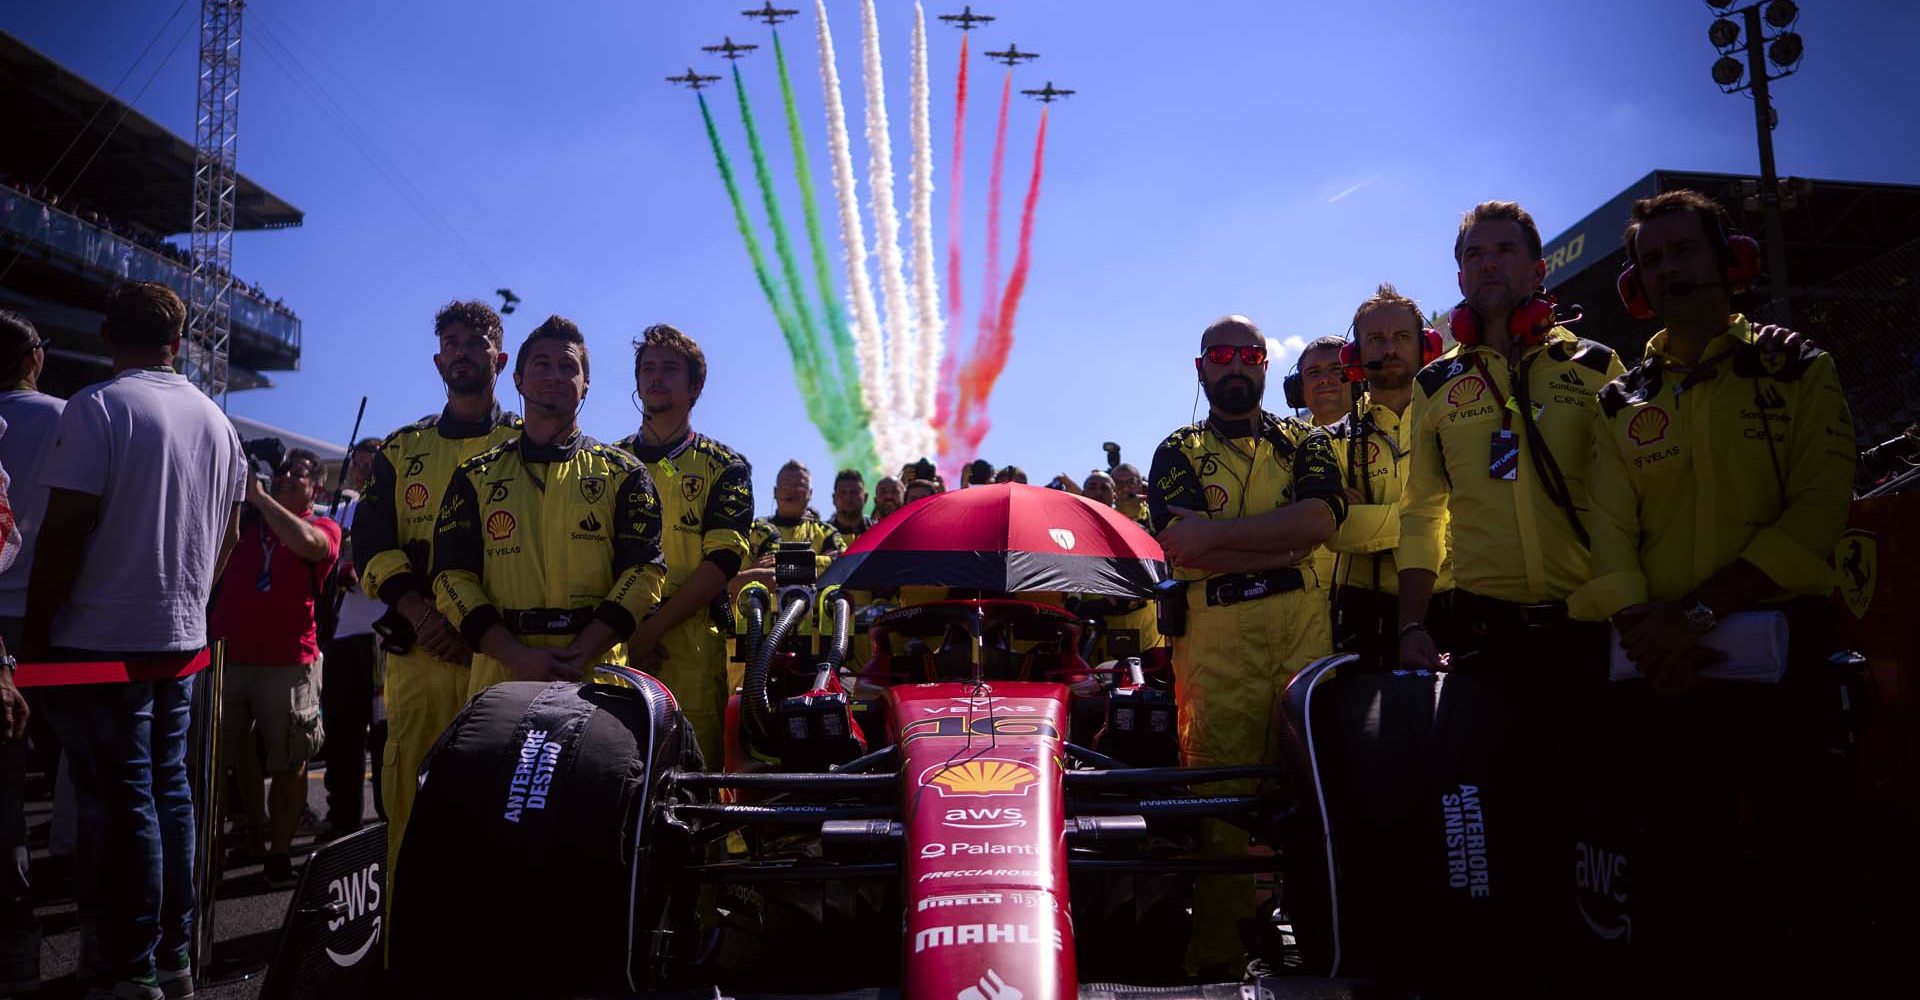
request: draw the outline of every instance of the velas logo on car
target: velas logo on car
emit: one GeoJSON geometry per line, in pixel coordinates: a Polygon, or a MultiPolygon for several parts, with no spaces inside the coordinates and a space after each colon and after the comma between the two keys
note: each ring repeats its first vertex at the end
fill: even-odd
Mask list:
{"type": "Polygon", "coordinates": [[[1663,440],[1671,420],[1668,414],[1659,406],[1648,406],[1635,415],[1628,424],[1627,433],[1636,445],[1643,448],[1663,440]]]}
{"type": "Polygon", "coordinates": [[[1487,386],[1485,381],[1476,374],[1459,380],[1447,391],[1446,400],[1452,407],[1459,408],[1476,402],[1485,394],[1487,386]]]}
{"type": "Polygon", "coordinates": [[[1048,532],[1050,537],[1057,546],[1064,550],[1071,551],[1075,545],[1075,536],[1071,530],[1060,528],[1050,528],[1048,532]]]}
{"type": "Polygon", "coordinates": [[[511,512],[503,510],[497,510],[485,520],[485,529],[489,537],[495,542],[504,541],[512,535],[517,525],[516,520],[511,512]]]}
{"type": "Polygon", "coordinates": [[[426,506],[429,499],[429,489],[424,485],[417,482],[407,486],[404,495],[404,500],[408,508],[412,510],[419,510],[426,506]]]}
{"type": "Polygon", "coordinates": [[[921,787],[933,787],[942,796],[983,796],[1005,794],[1024,794],[1039,778],[1034,768],[1022,762],[985,758],[977,758],[963,763],[937,765],[921,776],[921,787]]]}

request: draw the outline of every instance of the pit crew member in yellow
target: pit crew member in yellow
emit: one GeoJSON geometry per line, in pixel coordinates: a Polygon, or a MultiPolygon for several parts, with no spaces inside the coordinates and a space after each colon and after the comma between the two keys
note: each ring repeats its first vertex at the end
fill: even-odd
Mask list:
{"type": "Polygon", "coordinates": [[[447,392],[444,411],[396,430],[382,442],[354,518],[353,547],[363,590],[389,606],[378,625],[386,652],[384,697],[388,722],[379,790],[389,824],[389,887],[417,788],[417,773],[436,740],[466,702],[472,651],[454,626],[434,607],[431,588],[433,527],[446,487],[460,463],[520,434],[521,419],[496,405],[496,380],[507,363],[501,319],[487,304],[477,301],[450,302],[434,318],[438,346],[433,361],[447,392]]]}
{"type": "Polygon", "coordinates": [[[1790,351],[1756,347],[1750,321],[1730,309],[1724,283],[1716,278],[1724,252],[1717,205],[1694,192],[1673,192],[1636,205],[1630,240],[1648,301],[1667,326],[1650,340],[1641,363],[1602,389],[1594,443],[1593,530],[1594,600],[1620,624],[1628,653],[1657,686],[1690,687],[1697,683],[1697,668],[1712,657],[1697,641],[1725,615],[1799,594],[1825,598],[1835,583],[1828,559],[1845,527],[1857,457],[1853,427],[1832,356],[1805,343],[1790,351]]]}
{"type": "Polygon", "coordinates": [[[1529,214],[1512,202],[1485,202],[1465,215],[1455,243],[1463,303],[1451,323],[1458,347],[1419,371],[1406,421],[1411,424],[1412,466],[1401,501],[1401,538],[1398,546],[1401,668],[1437,668],[1439,651],[1423,626],[1451,530],[1456,654],[1477,653],[1480,667],[1522,671],[1535,664],[1554,666],[1552,678],[1535,670],[1538,681],[1599,681],[1604,641],[1597,608],[1568,602],[1591,577],[1586,530],[1577,515],[1588,507],[1592,415],[1599,387],[1625,370],[1613,351],[1556,324],[1552,302],[1535,291],[1546,274],[1536,228],[1529,214]]]}
{"type": "Polygon", "coordinates": [[[690,428],[690,412],[704,389],[708,370],[705,356],[694,339],[668,324],[648,327],[634,345],[635,386],[644,415],[640,431],[619,444],[644,462],[661,492],[667,576],[661,608],[643,622],[631,642],[631,663],[665,683],[694,728],[705,759],[715,767],[721,761],[722,723],[728,694],[738,685],[737,677],[730,683],[725,636],[732,634],[726,585],[748,559],[748,535],[753,509],[751,470],[744,455],[690,428]]]}
{"type": "Polygon", "coordinates": [[[811,499],[810,470],[797,460],[788,460],[777,473],[775,488],[776,510],[772,517],[754,522],[749,542],[757,569],[770,570],[773,565],[773,557],[781,542],[805,542],[814,553],[817,571],[823,574],[834,558],[845,550],[846,542],[833,525],[810,515],[808,505],[811,499]]]}
{"type": "Polygon", "coordinates": [[[434,579],[440,607],[476,650],[469,692],[476,694],[498,681],[582,678],[601,662],[625,663],[624,641],[658,602],[665,576],[659,501],[645,468],[632,456],[592,440],[578,430],[577,415],[591,373],[583,336],[572,322],[553,316],[530,333],[517,355],[515,377],[528,411],[524,435],[466,462],[457,470],[436,524],[434,579]]]}
{"type": "MultiPolygon", "coordinates": [[[[1159,539],[1177,578],[1190,582],[1183,600],[1184,628],[1170,628],[1173,664],[1180,697],[1178,728],[1183,759],[1190,766],[1250,764],[1269,759],[1274,706],[1288,679],[1309,662],[1332,651],[1323,591],[1308,586],[1299,563],[1335,532],[1346,511],[1328,437],[1293,419],[1279,419],[1260,408],[1266,376],[1266,339],[1245,316],[1228,316],[1214,322],[1203,333],[1196,370],[1211,407],[1206,421],[1176,430],[1156,450],[1149,475],[1148,501],[1159,539]]],[[[1252,877],[1208,877],[1197,882],[1188,966],[1199,975],[1223,974],[1245,964],[1236,924],[1254,911],[1252,877]]],[[[1208,823],[1205,835],[1210,854],[1244,855],[1248,835],[1226,823],[1208,823]]]]}
{"type": "MultiPolygon", "coordinates": [[[[1418,305],[1384,282],[1356,311],[1353,327],[1357,355],[1366,375],[1366,392],[1360,401],[1358,425],[1348,413],[1329,429],[1349,501],[1346,520],[1324,549],[1334,554],[1332,619],[1334,644],[1338,649],[1356,652],[1374,663],[1391,667],[1398,656],[1398,566],[1395,555],[1400,537],[1400,501],[1411,466],[1410,423],[1404,419],[1411,402],[1414,376],[1421,367],[1425,318],[1418,305]]],[[[1425,626],[1446,645],[1453,583],[1450,556],[1443,556],[1425,626]]]]}

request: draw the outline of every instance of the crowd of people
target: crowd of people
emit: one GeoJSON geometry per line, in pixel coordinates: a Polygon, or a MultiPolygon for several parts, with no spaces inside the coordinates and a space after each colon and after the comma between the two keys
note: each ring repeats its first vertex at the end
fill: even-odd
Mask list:
{"type": "MultiPolygon", "coordinates": [[[[167,259],[189,270],[194,266],[190,250],[146,227],[115,217],[84,201],[63,196],[44,184],[31,184],[23,180],[0,175],[1,216],[11,215],[19,204],[13,196],[23,196],[37,205],[40,214],[39,227],[43,240],[51,229],[56,211],[98,230],[101,235],[117,238],[118,245],[140,248],[167,259]]],[[[245,296],[260,306],[288,316],[293,314],[281,298],[270,296],[259,283],[241,280],[227,272],[221,272],[232,281],[232,291],[245,296]]],[[[103,240],[89,244],[89,263],[108,268],[116,241],[103,240]]],[[[124,278],[126,268],[118,267],[124,278]]]]}
{"type": "MultiPolygon", "coordinates": [[[[1415,303],[1386,283],[1355,308],[1350,336],[1312,341],[1286,381],[1308,420],[1267,409],[1268,340],[1251,318],[1227,315],[1204,328],[1193,367],[1210,411],[1159,444],[1147,475],[1127,463],[1050,483],[1129,516],[1156,536],[1178,585],[1161,598],[1153,642],[1170,647],[1182,758],[1192,766],[1272,762],[1276,705],[1288,680],[1316,659],[1351,651],[1363,667],[1471,675],[1505,700],[1501,757],[1518,776],[1499,820],[1520,848],[1504,877],[1535,916],[1510,940],[1478,942],[1495,967],[1532,976],[1566,969],[1575,769],[1593,745],[1634,744],[1610,758],[1642,787],[1648,852],[1637,870],[1634,944],[1647,968],[1688,982],[1728,972],[1785,933],[1806,948],[1820,933],[1825,833],[1783,803],[1819,779],[1801,688],[1716,681],[1718,670],[1772,657],[1801,672],[1830,645],[1823,608],[1852,483],[1853,433],[1831,357],[1787,330],[1757,329],[1735,307],[1754,275],[1718,204],[1684,190],[1636,203],[1627,224],[1632,303],[1664,324],[1635,366],[1568,329],[1546,293],[1538,227],[1518,204],[1486,201],[1465,214],[1451,244],[1462,294],[1447,351],[1415,303]],[[1795,914],[1760,933],[1722,890],[1735,878],[1780,876],[1792,856],[1795,914]],[[1779,648],[1739,623],[1752,614],[1783,614],[1792,640],[1779,648]],[[1727,850],[1759,813],[1761,851],[1727,850]]],[[[509,352],[500,316],[481,301],[451,302],[432,319],[444,404],[434,415],[354,446],[342,516],[316,511],[318,459],[296,449],[258,478],[226,418],[171,369],[185,310],[164,286],[130,282],[114,290],[103,326],[116,374],[62,404],[33,390],[41,342],[25,319],[1,314],[1,459],[14,475],[26,553],[0,582],[0,626],[25,660],[124,662],[126,681],[43,689],[36,698],[71,757],[82,825],[81,919],[97,936],[100,982],[117,997],[178,996],[189,989],[191,814],[184,767],[194,661],[212,637],[226,640],[225,752],[242,771],[233,828],[285,880],[307,763],[328,747],[329,833],[358,829],[367,748],[390,832],[387,900],[407,890],[398,859],[422,762],[469,696],[504,680],[582,679],[608,660],[646,669],[672,690],[708,762],[723,761],[729,591],[771,572],[779,543],[807,543],[823,567],[874,524],[948,485],[925,459],[868,485],[859,469],[836,474],[829,517],[813,511],[811,471],[794,460],[777,470],[771,514],[758,519],[746,456],[693,429],[709,361],[694,337],[665,323],[649,327],[631,345],[639,430],[611,445],[582,434],[577,419],[591,380],[586,337],[565,317],[548,317],[509,352]],[[503,407],[497,380],[510,369],[523,414],[503,407]],[[325,581],[337,577],[347,597],[332,622],[325,581]]],[[[1196,888],[1190,972],[1236,978],[1249,960],[1238,924],[1254,910],[1251,878],[1209,877],[1196,888]]],[[[16,745],[28,708],[0,670],[0,717],[16,745]]],[[[1028,480],[1021,468],[974,461],[960,487],[1028,480]]],[[[1242,855],[1247,834],[1213,823],[1206,850],[1242,855]]]]}

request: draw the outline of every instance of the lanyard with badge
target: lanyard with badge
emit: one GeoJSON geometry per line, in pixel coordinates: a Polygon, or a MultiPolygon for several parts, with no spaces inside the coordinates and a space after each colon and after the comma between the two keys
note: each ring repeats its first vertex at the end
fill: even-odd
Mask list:
{"type": "MultiPolygon", "coordinates": [[[[1491,479],[1516,482],[1519,456],[1518,440],[1512,429],[1512,419],[1518,408],[1517,400],[1503,393],[1480,354],[1475,352],[1474,363],[1480,375],[1493,394],[1501,410],[1501,427],[1491,435],[1489,459],[1489,474],[1491,479]]],[[[1525,378],[1529,359],[1522,362],[1515,379],[1525,378]]]]}

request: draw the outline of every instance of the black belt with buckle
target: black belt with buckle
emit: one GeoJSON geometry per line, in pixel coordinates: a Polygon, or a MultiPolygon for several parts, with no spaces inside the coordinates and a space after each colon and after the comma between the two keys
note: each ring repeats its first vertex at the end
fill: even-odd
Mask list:
{"type": "Polygon", "coordinates": [[[573,635],[584,629],[593,619],[594,608],[534,608],[530,609],[501,609],[502,624],[512,633],[519,635],[573,635]]]}
{"type": "Polygon", "coordinates": [[[1454,613],[1462,623],[1484,625],[1490,628],[1551,628],[1563,625],[1568,621],[1566,602],[1561,601],[1534,603],[1516,603],[1455,590],[1454,613]]]}
{"type": "Polygon", "coordinates": [[[1304,586],[1304,579],[1300,569],[1290,567],[1253,573],[1219,575],[1206,580],[1206,602],[1208,606],[1228,606],[1300,589],[1304,586]]]}

